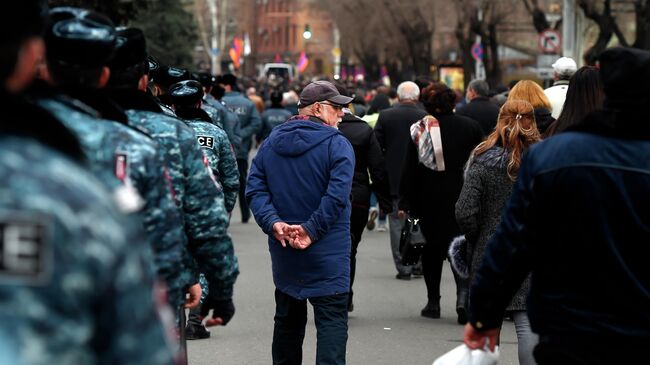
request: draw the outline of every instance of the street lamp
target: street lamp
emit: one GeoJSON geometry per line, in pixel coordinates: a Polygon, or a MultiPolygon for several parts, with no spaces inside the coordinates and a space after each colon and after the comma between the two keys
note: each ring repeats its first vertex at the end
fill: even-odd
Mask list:
{"type": "Polygon", "coordinates": [[[304,28],[303,37],[304,39],[309,40],[312,36],[312,34],[311,29],[309,24],[306,24],[304,28]]]}

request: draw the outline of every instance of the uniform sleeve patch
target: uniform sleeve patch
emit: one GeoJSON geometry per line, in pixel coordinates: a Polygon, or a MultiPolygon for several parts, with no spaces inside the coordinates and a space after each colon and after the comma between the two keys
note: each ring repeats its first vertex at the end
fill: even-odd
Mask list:
{"type": "Polygon", "coordinates": [[[203,147],[211,149],[215,148],[214,147],[214,138],[210,136],[201,135],[197,135],[197,139],[200,146],[203,147]]]}
{"type": "Polygon", "coordinates": [[[26,216],[18,214],[0,216],[0,284],[18,283],[23,284],[39,285],[48,282],[51,277],[52,263],[52,252],[49,220],[43,217],[35,216],[26,216]]]}

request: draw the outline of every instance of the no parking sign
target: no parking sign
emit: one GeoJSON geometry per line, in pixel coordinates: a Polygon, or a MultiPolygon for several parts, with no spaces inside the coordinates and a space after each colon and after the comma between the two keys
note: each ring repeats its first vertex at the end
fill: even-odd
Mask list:
{"type": "Polygon", "coordinates": [[[539,34],[538,42],[538,46],[540,50],[544,53],[549,54],[554,54],[560,52],[561,42],[561,37],[558,31],[551,29],[547,29],[539,34]]]}

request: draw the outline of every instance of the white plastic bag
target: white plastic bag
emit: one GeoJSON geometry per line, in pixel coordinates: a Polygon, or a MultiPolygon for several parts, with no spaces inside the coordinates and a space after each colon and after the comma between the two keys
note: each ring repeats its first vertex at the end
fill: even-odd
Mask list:
{"type": "Polygon", "coordinates": [[[438,358],[433,363],[433,365],[493,365],[497,364],[499,355],[498,346],[496,347],[494,352],[489,351],[489,349],[483,350],[471,350],[464,344],[463,344],[446,353],[438,358]]]}

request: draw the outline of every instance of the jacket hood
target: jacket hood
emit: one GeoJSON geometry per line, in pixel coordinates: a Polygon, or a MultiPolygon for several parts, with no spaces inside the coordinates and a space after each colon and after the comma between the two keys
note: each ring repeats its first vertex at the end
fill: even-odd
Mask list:
{"type": "Polygon", "coordinates": [[[271,148],[277,153],[284,156],[298,156],[310,150],[322,142],[340,133],[337,129],[325,125],[320,119],[313,117],[308,117],[311,119],[303,119],[307,117],[302,116],[289,119],[286,123],[283,123],[274,129],[268,139],[271,148]]]}

